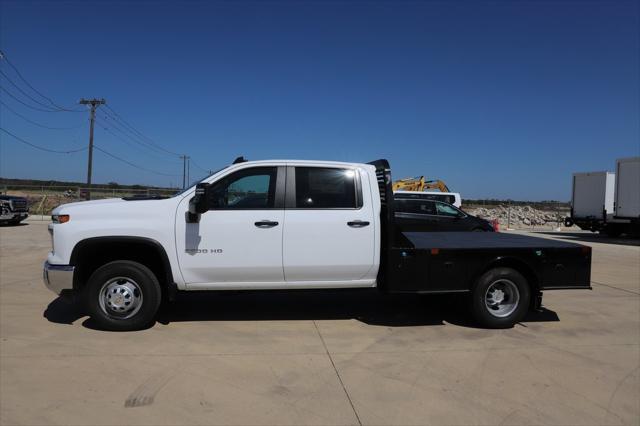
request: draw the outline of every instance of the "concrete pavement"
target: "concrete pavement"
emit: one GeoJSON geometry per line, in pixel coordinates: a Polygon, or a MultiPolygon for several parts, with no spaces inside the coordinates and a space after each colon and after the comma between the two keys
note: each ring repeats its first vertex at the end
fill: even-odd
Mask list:
{"type": "Polygon", "coordinates": [[[157,325],[141,332],[113,333],[96,330],[81,313],[45,289],[41,281],[41,266],[50,245],[45,223],[33,221],[24,226],[0,228],[0,424],[140,425],[219,424],[247,425],[448,424],[622,424],[637,425],[640,421],[640,246],[629,240],[594,240],[591,234],[568,233],[559,235],[593,246],[593,291],[562,291],[545,293],[546,312],[529,316],[526,321],[510,330],[478,330],[466,319],[464,305],[453,297],[383,297],[371,292],[258,293],[188,294],[161,312],[157,325]]]}

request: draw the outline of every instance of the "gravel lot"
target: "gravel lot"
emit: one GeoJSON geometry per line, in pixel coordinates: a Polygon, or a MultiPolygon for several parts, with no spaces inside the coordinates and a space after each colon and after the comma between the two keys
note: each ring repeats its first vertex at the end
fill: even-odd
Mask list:
{"type": "Polygon", "coordinates": [[[34,221],[22,226],[0,228],[0,424],[7,425],[63,424],[76,425],[134,424],[139,425],[210,424],[262,425],[283,424],[487,424],[640,424],[640,247],[637,241],[603,238],[587,233],[560,233],[553,237],[580,241],[593,247],[593,291],[561,291],[545,293],[546,312],[529,316],[526,321],[510,330],[481,330],[469,323],[459,299],[448,297],[384,297],[368,292],[187,294],[161,313],[159,322],[145,332],[113,333],[95,330],[87,319],[46,289],[41,281],[41,266],[50,244],[45,222],[34,221]]]}

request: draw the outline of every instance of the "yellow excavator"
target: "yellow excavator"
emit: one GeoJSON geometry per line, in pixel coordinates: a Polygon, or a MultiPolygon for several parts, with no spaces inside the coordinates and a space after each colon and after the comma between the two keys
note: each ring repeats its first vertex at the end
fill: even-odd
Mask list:
{"type": "Polygon", "coordinates": [[[407,178],[398,180],[393,183],[392,187],[393,191],[403,190],[404,191],[420,191],[420,192],[431,189],[438,189],[442,192],[451,192],[447,186],[443,181],[439,180],[425,180],[424,175],[419,177],[407,178]]]}

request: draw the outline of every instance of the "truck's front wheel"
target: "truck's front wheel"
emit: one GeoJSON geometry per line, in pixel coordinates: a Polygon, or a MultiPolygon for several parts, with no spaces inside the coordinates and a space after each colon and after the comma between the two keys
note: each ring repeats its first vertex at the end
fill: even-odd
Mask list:
{"type": "Polygon", "coordinates": [[[115,261],[104,265],[96,270],[89,279],[85,293],[87,308],[92,319],[102,328],[110,330],[125,331],[142,329],[150,326],[153,322],[161,301],[161,289],[157,279],[151,270],[144,265],[131,261],[115,261]]]}
{"type": "Polygon", "coordinates": [[[530,298],[530,289],[526,280],[520,273],[513,269],[505,267],[490,269],[479,278],[472,292],[472,311],[475,318],[481,325],[490,328],[510,328],[522,318],[528,310],[530,298]]]}

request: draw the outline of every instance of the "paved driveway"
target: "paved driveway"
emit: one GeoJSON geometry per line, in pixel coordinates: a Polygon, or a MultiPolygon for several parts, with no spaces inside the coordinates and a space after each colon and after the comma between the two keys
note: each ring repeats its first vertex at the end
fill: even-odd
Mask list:
{"type": "Polygon", "coordinates": [[[563,234],[564,238],[581,240],[594,247],[593,291],[562,291],[545,293],[545,312],[531,316],[511,330],[481,330],[468,323],[461,300],[450,297],[382,297],[370,292],[335,292],[186,294],[162,313],[156,326],[141,332],[113,333],[92,329],[92,323],[41,285],[41,265],[50,245],[45,223],[35,221],[19,227],[0,228],[0,424],[145,425],[212,424],[260,425],[347,424],[640,424],[640,246],[628,240],[594,240],[590,234],[563,234]]]}

